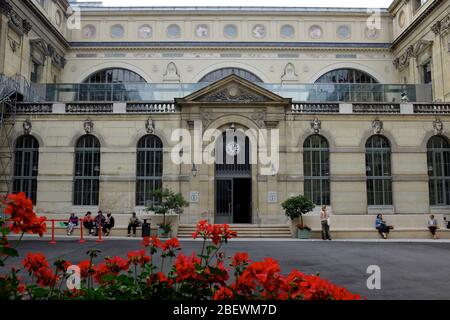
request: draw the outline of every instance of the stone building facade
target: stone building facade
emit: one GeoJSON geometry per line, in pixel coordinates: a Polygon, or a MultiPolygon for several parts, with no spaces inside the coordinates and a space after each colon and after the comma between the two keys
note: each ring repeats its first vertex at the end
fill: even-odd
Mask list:
{"type": "MultiPolygon", "coordinates": [[[[164,185],[182,193],[191,202],[181,218],[181,223],[194,223],[203,217],[234,223],[284,224],[286,220],[279,204],[293,194],[306,194],[318,205],[327,205],[335,216],[367,216],[380,212],[405,218],[405,226],[413,215],[450,213],[450,149],[448,132],[450,105],[450,42],[449,34],[450,1],[394,1],[388,9],[228,8],[107,8],[98,4],[82,5],[61,0],[0,0],[0,72],[4,89],[13,81],[22,83],[7,103],[14,106],[14,127],[3,124],[3,165],[1,191],[25,189],[34,197],[37,211],[48,214],[104,209],[119,214],[142,210],[151,198],[148,191],[164,185]],[[176,164],[171,159],[171,153],[178,142],[173,139],[174,129],[180,128],[192,133],[199,123],[204,130],[279,130],[279,167],[270,174],[262,174],[262,164],[254,164],[225,169],[213,164],[176,164]]],[[[245,144],[224,146],[225,153],[246,149],[245,144]]],[[[13,113],[2,97],[5,119],[13,113]]],[[[251,141],[249,149],[259,149],[261,141],[251,141]]],[[[343,222],[343,228],[352,226],[343,222]]]]}

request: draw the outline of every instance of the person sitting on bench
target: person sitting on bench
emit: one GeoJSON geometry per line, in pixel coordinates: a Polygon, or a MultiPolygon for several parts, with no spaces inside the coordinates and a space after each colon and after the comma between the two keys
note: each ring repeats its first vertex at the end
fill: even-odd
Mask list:
{"type": "Polygon", "coordinates": [[[79,220],[75,213],[71,213],[69,220],[67,224],[67,235],[71,235],[72,234],[75,227],[78,226],[78,222],[79,220]]]}
{"type": "Polygon", "coordinates": [[[384,220],[382,214],[378,214],[376,218],[375,225],[376,228],[381,236],[385,239],[387,239],[387,236],[389,233],[393,228],[393,226],[388,226],[384,220]]]}
{"type": "Polygon", "coordinates": [[[435,240],[439,239],[439,238],[436,232],[438,228],[438,223],[436,218],[431,214],[428,221],[428,228],[433,236],[433,237],[435,240]]]}
{"type": "Polygon", "coordinates": [[[94,224],[95,234],[93,235],[97,236],[99,231],[99,228],[103,228],[103,227],[105,223],[106,219],[101,210],[99,210],[97,215],[94,220],[94,224]]]}
{"type": "Polygon", "coordinates": [[[106,218],[105,222],[102,229],[105,236],[109,236],[110,232],[110,230],[114,227],[115,221],[114,223],[114,218],[111,213],[112,212],[108,212],[106,218]]]}
{"type": "Polygon", "coordinates": [[[83,225],[87,230],[88,228],[89,234],[91,234],[93,233],[94,225],[94,220],[90,211],[88,211],[85,216],[83,220],[83,225]]]}
{"type": "Polygon", "coordinates": [[[133,235],[135,238],[136,234],[136,230],[139,225],[140,225],[140,221],[139,220],[136,216],[136,212],[134,212],[133,211],[132,216],[129,221],[128,228],[128,237],[132,236],[131,235],[131,229],[133,229],[133,235]]]}

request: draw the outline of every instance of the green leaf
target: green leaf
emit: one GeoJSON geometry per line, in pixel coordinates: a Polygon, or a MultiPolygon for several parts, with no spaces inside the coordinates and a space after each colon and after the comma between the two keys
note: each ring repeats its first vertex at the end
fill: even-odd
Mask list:
{"type": "Polygon", "coordinates": [[[5,255],[12,257],[16,257],[19,256],[18,251],[16,249],[9,247],[0,247],[0,252],[5,255]]]}

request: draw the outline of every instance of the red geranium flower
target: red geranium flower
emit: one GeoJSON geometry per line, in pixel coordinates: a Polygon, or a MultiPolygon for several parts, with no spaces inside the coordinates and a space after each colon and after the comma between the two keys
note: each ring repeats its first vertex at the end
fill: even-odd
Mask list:
{"type": "Polygon", "coordinates": [[[90,264],[90,260],[85,260],[78,263],[78,267],[80,268],[80,275],[82,279],[85,278],[87,278],[89,276],[90,268],[89,270],[90,264]]]}
{"type": "Polygon", "coordinates": [[[94,266],[93,268],[95,272],[94,274],[94,278],[96,282],[100,284],[104,284],[107,282],[103,280],[103,276],[112,274],[110,270],[106,264],[105,263],[101,263],[97,266],[94,266]]]}
{"type": "Polygon", "coordinates": [[[161,248],[161,241],[155,236],[151,236],[153,237],[144,237],[142,244],[145,247],[150,247],[150,254],[152,254],[156,253],[158,248],[161,248]]]}
{"type": "Polygon", "coordinates": [[[105,261],[106,264],[111,273],[115,274],[116,275],[120,273],[122,271],[127,271],[129,267],[128,262],[128,261],[118,256],[113,256],[115,257],[106,258],[105,261]]]}
{"type": "Polygon", "coordinates": [[[233,291],[227,287],[226,286],[222,286],[221,288],[214,293],[213,300],[232,300],[234,297],[233,291]]]}
{"type": "Polygon", "coordinates": [[[242,252],[236,252],[232,259],[232,261],[231,266],[236,267],[247,265],[250,262],[248,253],[242,252]]]}
{"type": "Polygon", "coordinates": [[[172,251],[180,247],[180,246],[179,242],[177,238],[172,238],[166,241],[162,244],[162,249],[163,251],[172,250],[172,251]]]}
{"type": "Polygon", "coordinates": [[[11,194],[7,195],[3,202],[6,206],[4,213],[11,216],[7,221],[11,223],[9,227],[12,232],[17,233],[29,233],[38,234],[42,237],[46,230],[45,217],[37,217],[36,213],[33,211],[33,207],[31,199],[27,199],[25,193],[21,192],[17,194],[11,194]]]}
{"type": "Polygon", "coordinates": [[[50,287],[54,286],[57,282],[59,278],[50,268],[43,268],[36,272],[35,274],[37,278],[37,284],[41,286],[42,287],[50,287]]]}
{"type": "Polygon", "coordinates": [[[45,268],[43,269],[49,268],[49,264],[44,254],[40,253],[28,253],[22,262],[22,263],[27,271],[31,274],[38,272],[39,270],[45,268]]]}
{"type": "Polygon", "coordinates": [[[201,262],[200,263],[200,259],[193,254],[191,257],[185,256],[184,254],[180,253],[177,257],[175,264],[176,281],[179,282],[198,279],[198,276],[196,270],[196,265],[199,266],[201,262]]]}
{"type": "Polygon", "coordinates": [[[138,264],[142,266],[150,262],[150,257],[145,254],[145,250],[139,250],[137,251],[133,251],[128,253],[128,263],[137,265],[138,264]]]}

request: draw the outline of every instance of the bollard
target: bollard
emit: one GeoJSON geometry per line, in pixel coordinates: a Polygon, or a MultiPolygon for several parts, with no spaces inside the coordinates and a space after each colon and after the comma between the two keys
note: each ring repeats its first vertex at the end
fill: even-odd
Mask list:
{"type": "Polygon", "coordinates": [[[80,219],[81,223],[80,221],[80,238],[79,243],[84,243],[86,242],[83,237],[83,230],[84,228],[83,223],[83,219],[80,219]]]}
{"type": "Polygon", "coordinates": [[[96,242],[99,243],[103,242],[102,237],[102,227],[101,222],[98,226],[98,240],[97,238],[96,242]]]}
{"type": "Polygon", "coordinates": [[[55,221],[54,219],[50,220],[52,221],[52,238],[50,242],[48,243],[52,244],[56,244],[55,237],[55,221]]]}

